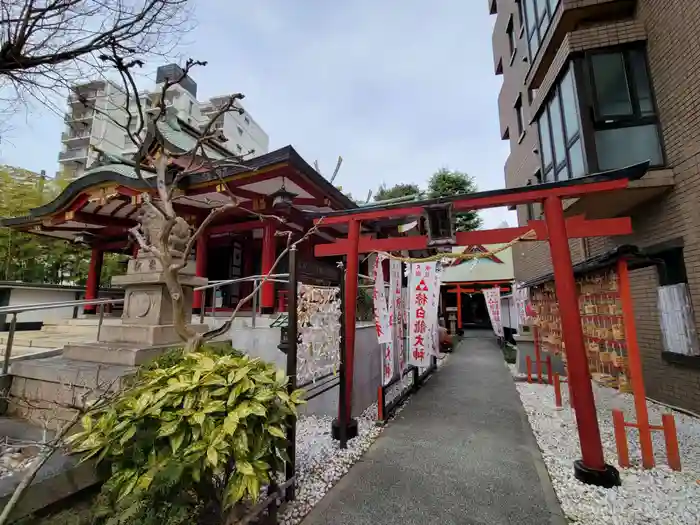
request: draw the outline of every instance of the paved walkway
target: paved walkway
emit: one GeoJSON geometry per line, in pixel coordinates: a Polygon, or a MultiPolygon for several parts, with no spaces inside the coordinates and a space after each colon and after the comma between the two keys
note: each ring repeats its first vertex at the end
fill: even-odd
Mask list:
{"type": "Polygon", "coordinates": [[[552,524],[565,524],[564,519],[512,380],[493,337],[469,333],[441,370],[417,393],[366,454],[314,509],[302,525],[351,525],[552,524]]]}

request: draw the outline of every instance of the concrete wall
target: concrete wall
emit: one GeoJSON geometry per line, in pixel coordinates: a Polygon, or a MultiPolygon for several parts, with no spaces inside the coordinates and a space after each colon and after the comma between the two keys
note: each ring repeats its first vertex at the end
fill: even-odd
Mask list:
{"type": "MultiPolygon", "coordinates": [[[[359,323],[356,329],[354,372],[353,405],[352,416],[356,416],[377,400],[377,388],[381,382],[381,354],[373,324],[359,323]]],[[[230,333],[232,344],[234,348],[244,351],[248,354],[276,364],[280,368],[286,368],[286,355],[277,348],[280,340],[280,329],[267,327],[249,328],[242,328],[234,327],[230,333]]],[[[338,388],[333,388],[309,402],[301,412],[305,413],[319,415],[337,416],[338,406],[338,388]]]]}
{"type": "MultiPolygon", "coordinates": [[[[72,289],[62,290],[58,289],[24,288],[15,288],[11,290],[9,302],[7,306],[17,306],[44,303],[72,301],[76,300],[76,290],[72,289]]],[[[73,313],[74,309],[71,305],[70,307],[60,308],[19,313],[17,319],[19,323],[26,323],[47,322],[73,318],[73,313]]]]}

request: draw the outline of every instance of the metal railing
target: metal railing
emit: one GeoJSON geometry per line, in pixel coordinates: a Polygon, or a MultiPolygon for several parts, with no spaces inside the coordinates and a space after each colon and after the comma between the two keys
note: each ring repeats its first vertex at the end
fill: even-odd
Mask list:
{"type": "MultiPolygon", "coordinates": [[[[261,281],[288,283],[289,273],[280,273],[282,274],[258,275],[225,280],[210,281],[207,285],[195,288],[194,291],[198,291],[202,293],[200,311],[200,324],[203,324],[207,310],[215,317],[217,308],[216,303],[216,292],[220,287],[246,282],[253,282],[253,290],[256,289],[261,281]],[[211,307],[206,306],[208,290],[212,289],[211,296],[211,307]]],[[[256,328],[256,320],[259,308],[259,297],[260,289],[252,296],[252,327],[256,328]]]]}
{"type": "Polygon", "coordinates": [[[10,326],[7,340],[2,368],[2,374],[4,375],[8,373],[15,333],[18,314],[27,312],[80,306],[99,305],[99,316],[97,338],[99,340],[100,333],[104,318],[104,309],[105,305],[120,304],[124,303],[124,299],[93,299],[91,300],[82,300],[32,304],[28,305],[0,307],[0,315],[4,315],[11,314],[10,326]]]}

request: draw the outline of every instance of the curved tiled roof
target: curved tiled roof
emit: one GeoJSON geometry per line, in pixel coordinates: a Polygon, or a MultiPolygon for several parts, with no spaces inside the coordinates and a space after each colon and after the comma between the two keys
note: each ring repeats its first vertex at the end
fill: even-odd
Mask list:
{"type": "MultiPolygon", "coordinates": [[[[335,201],[341,208],[350,209],[358,206],[302,159],[291,145],[272,152],[243,161],[240,166],[226,167],[223,176],[208,172],[194,173],[182,179],[181,185],[184,189],[193,185],[218,182],[244,172],[273,166],[277,164],[287,163],[313,184],[319,187],[327,196],[335,201]]],[[[125,162],[107,164],[90,169],[81,177],[72,182],[52,201],[42,206],[32,209],[28,215],[21,217],[1,219],[0,226],[15,226],[30,223],[39,217],[52,214],[67,206],[85,190],[107,183],[113,183],[137,190],[145,190],[149,187],[147,183],[137,177],[133,167],[125,162]]],[[[147,171],[142,169],[144,176],[147,171]]]]}

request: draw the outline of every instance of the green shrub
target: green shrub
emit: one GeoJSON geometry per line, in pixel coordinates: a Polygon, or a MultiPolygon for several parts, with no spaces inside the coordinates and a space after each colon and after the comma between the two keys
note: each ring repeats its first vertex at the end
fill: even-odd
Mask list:
{"type": "Polygon", "coordinates": [[[517,348],[513,346],[509,343],[503,344],[502,350],[504,357],[505,361],[510,364],[515,364],[516,362],[517,348]]]}
{"type": "Polygon", "coordinates": [[[120,395],[112,404],[83,418],[83,429],[71,438],[74,453],[84,453],[84,459],[94,458],[111,469],[111,475],[103,488],[107,503],[99,513],[111,524],[132,523],[160,525],[186,523],[218,523],[236,503],[258,499],[261,489],[283,466],[286,460],[286,428],[302,399],[302,390],[287,394],[287,376],[273,365],[231,352],[208,349],[178,357],[172,353],[161,360],[169,365],[142,372],[132,387],[120,395]]]}

